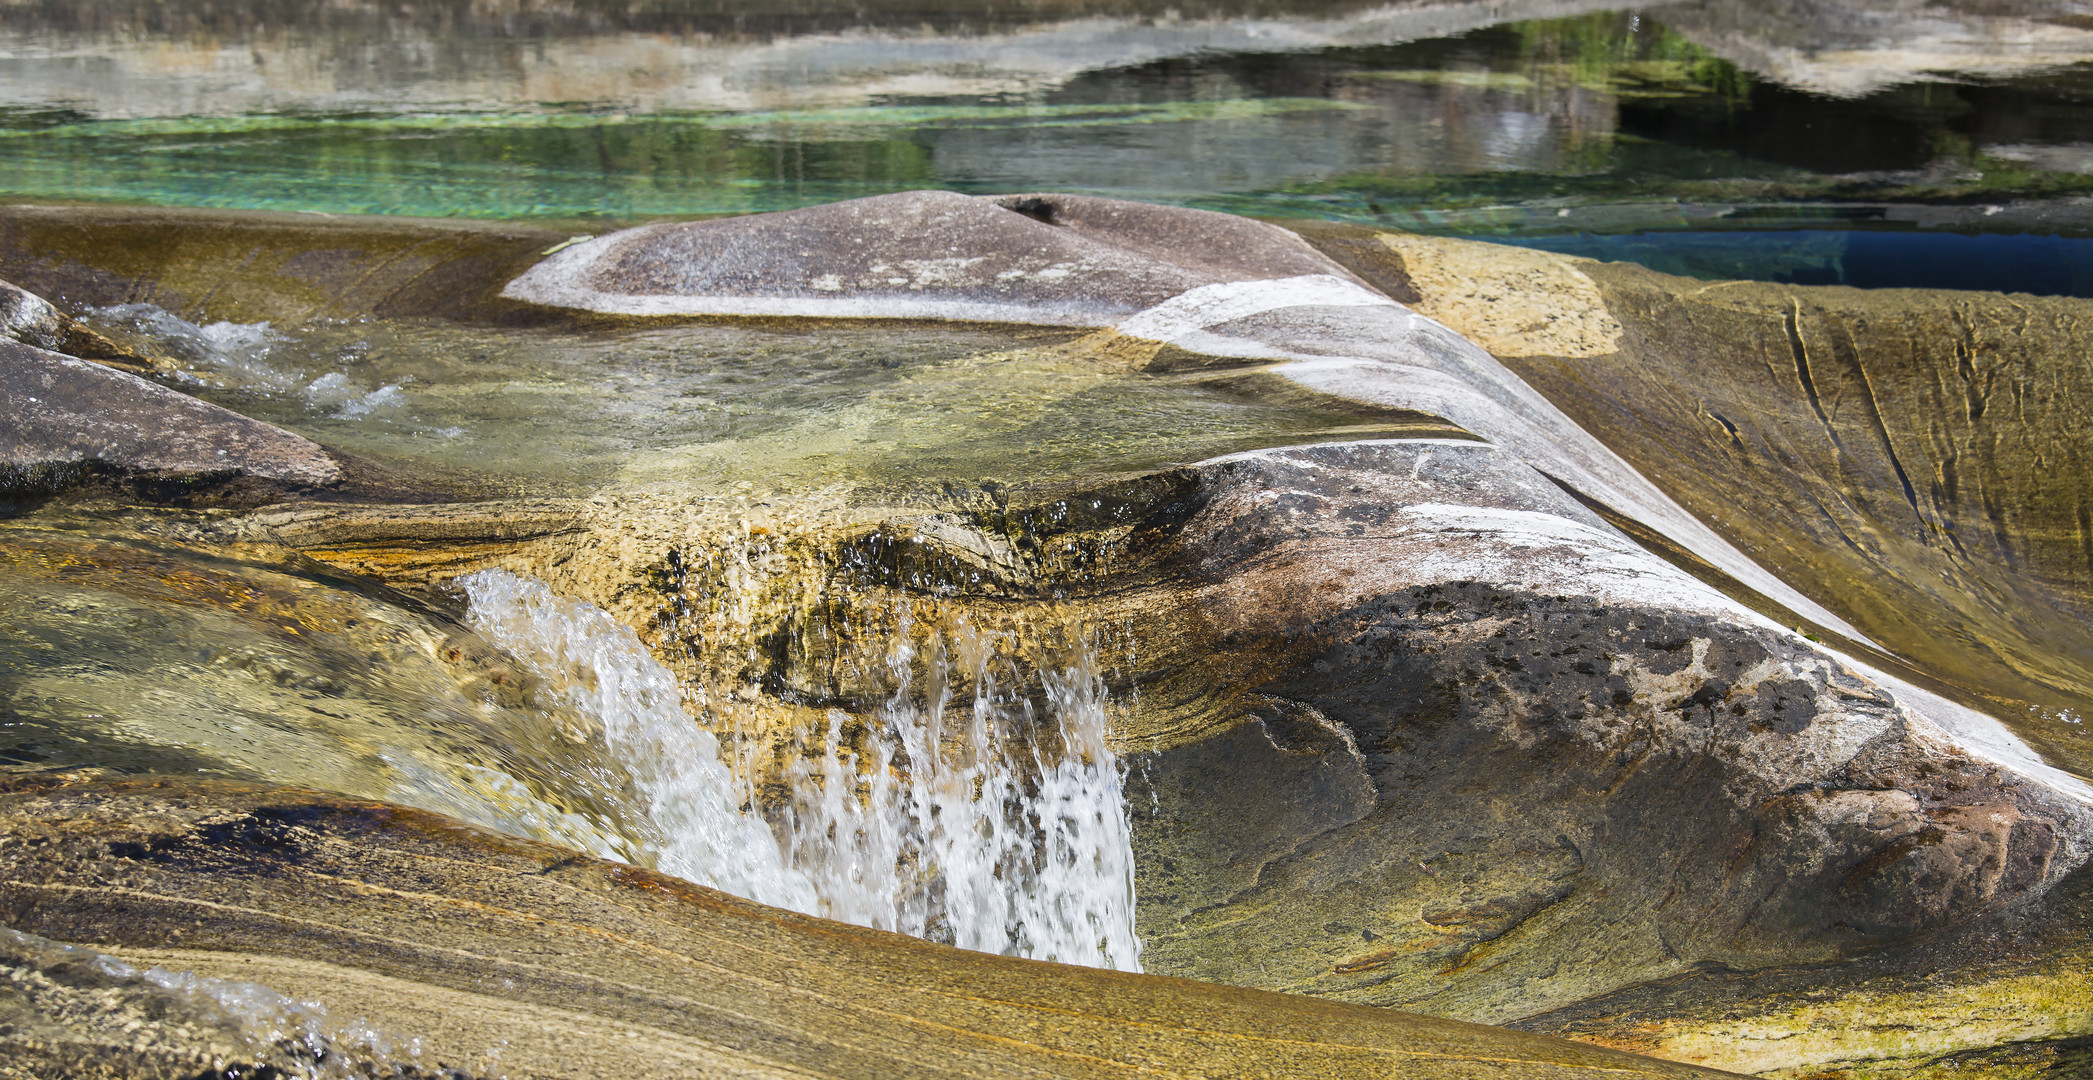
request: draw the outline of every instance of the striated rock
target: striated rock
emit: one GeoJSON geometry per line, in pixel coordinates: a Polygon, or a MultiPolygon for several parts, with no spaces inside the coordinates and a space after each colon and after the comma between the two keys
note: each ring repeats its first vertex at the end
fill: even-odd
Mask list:
{"type": "Polygon", "coordinates": [[[2082,359],[2093,338],[2093,303],[2083,299],[1919,290],[1872,290],[1682,279],[1644,269],[1471,242],[1380,234],[1374,251],[1312,233],[1365,276],[1412,293],[1418,308],[1488,345],[1510,368],[1723,536],[1831,610],[1881,648],[1872,662],[1896,666],[1996,715],[2055,766],[2093,774],[2093,736],[2076,720],[2093,710],[2093,554],[2086,546],[2084,478],[2093,467],[2077,434],[2093,405],[2082,359]]]}
{"type": "Polygon", "coordinates": [[[917,192],[727,221],[642,227],[567,248],[515,280],[504,295],[536,303],[631,315],[699,314],[908,316],[1111,327],[1131,344],[1119,352],[1155,371],[1260,365],[1300,388],[1373,407],[1438,417],[1519,452],[1539,469],[1810,619],[1860,638],[1861,634],[1745,557],[1488,354],[1444,326],[1413,314],[1284,230],[1223,215],[1061,195],[981,199],[940,192],[917,192]]]}
{"type": "Polygon", "coordinates": [[[777,911],[646,871],[471,829],[432,814],[299,792],[192,780],[91,781],[20,777],[0,783],[0,919],[33,935],[91,943],[131,965],[157,965],[181,994],[161,994],[162,1013],[203,1018],[186,1030],[156,1023],[148,1036],[108,1018],[137,1010],[145,989],[120,966],[9,935],[0,949],[19,962],[4,1035],[10,1069],[80,1069],[152,1038],[152,1063],[171,1070],[225,1067],[243,1049],[261,1064],[278,1060],[283,1035],[308,1032],[304,1050],[334,1067],[397,1064],[409,1075],[508,1076],[1108,1077],[1190,1069],[1207,1076],[1674,1077],[1726,1075],[1516,1031],[1175,980],[996,957],[777,911]]]}
{"type": "MultiPolygon", "coordinates": [[[[657,490],[611,492],[587,503],[501,502],[466,508],[316,506],[192,524],[191,542],[254,552],[276,545],[434,596],[451,574],[502,565],[611,612],[684,680],[690,709],[713,727],[772,739],[749,768],[784,770],[816,721],[845,738],[891,700],[892,659],[980,633],[1034,645],[1077,625],[1131,644],[1112,674],[1116,752],[1126,756],[1146,963],[1160,972],[1532,1027],[1752,1071],[1891,1061],[1888,1028],[1841,1039],[1818,1034],[1843,994],[1908,1030],[1906,1062],[2021,1054],[2000,1044],[2084,1037],[2060,975],[2087,954],[2082,888],[2093,845],[2093,796],[1912,655],[1909,633],[1855,617],[1863,586],[1828,590],[1730,521],[1712,490],[1788,529],[1799,511],[1724,475],[1692,441],[1675,453],[1618,433],[1730,387],[1775,420],[1797,407],[1751,376],[1772,354],[1720,351],[1781,342],[1726,314],[1687,336],[1659,293],[1633,306],[1610,271],[1572,260],[1347,231],[1313,236],[1329,260],[1267,225],[1060,195],[993,201],[933,192],[741,220],[637,229],[559,251],[510,286],[524,297],[623,313],[936,314],[1102,327],[1068,355],[1261,393],[1314,394],[1424,418],[1404,438],[1254,452],[1126,478],[1011,487],[947,483],[941,496],[860,494],[768,510],[657,490]],[[1613,378],[1626,419],[1598,420],[1613,378]]],[[[567,976],[499,989],[466,964],[444,986],[487,996],[449,1010],[469,1026],[531,994],[531,1009],[597,1000],[567,976]]],[[[27,930],[69,940],[119,941],[47,904],[27,930]]],[[[246,858],[237,829],[216,840],[168,847],[216,869],[246,858]]],[[[326,919],[389,919],[410,902],[372,888],[326,919]]],[[[1865,376],[1836,398],[1812,375],[1826,426],[1860,412],[1865,376]]],[[[349,994],[356,960],[318,975],[287,962],[270,970],[349,994]]],[[[427,984],[420,952],[381,971],[427,984]]],[[[1044,647],[996,676],[1021,689],[1044,647]]],[[[831,1060],[881,1061],[887,1043],[865,1042],[831,1060]]],[[[916,970],[870,992],[907,1002],[916,970]]],[[[804,1011],[774,988],[737,995],[804,1011]]],[[[685,942],[648,939],[665,955],[701,954],[685,942]]],[[[1812,372],[1817,330],[1796,314],[1812,372]]]]}
{"type": "MultiPolygon", "coordinates": [[[[870,716],[888,701],[882,672],[897,603],[920,625],[961,624],[1024,637],[1030,610],[1126,633],[1142,659],[1119,678],[1118,749],[1128,756],[1144,960],[1152,971],[1476,1019],[1517,1020],[1705,971],[1769,972],[1816,964],[1821,985],[1845,985],[1839,968],[1948,929],[1992,926],[2048,896],[2093,854],[2093,817],[2083,785],[2028,760],[2001,765],[1968,748],[1987,719],[1824,651],[1648,553],[1511,454],[1475,441],[1417,439],[1258,452],[1114,485],[937,510],[861,507],[848,519],[794,529],[766,522],[764,548],[640,504],[576,514],[569,532],[524,544],[497,561],[617,612],[709,700],[731,704],[734,724],[770,723],[781,738],[826,708],[870,716]]],[[[2012,945],[1963,955],[1969,971],[1990,970],[2019,956],[2012,945]]]]}
{"type": "Polygon", "coordinates": [[[0,462],[13,476],[12,484],[29,487],[66,486],[69,478],[94,470],[158,481],[197,482],[244,477],[303,487],[325,487],[342,479],[342,466],[310,440],[102,365],[11,342],[0,342],[0,451],[0,462]]]}
{"type": "Polygon", "coordinates": [[[12,206],[0,209],[0,276],[69,305],[90,306],[148,303],[201,320],[301,322],[371,316],[514,317],[533,313],[497,299],[501,286],[570,234],[538,227],[274,213],[228,213],[152,207],[70,207],[12,206]]]}
{"type": "MultiPolygon", "coordinates": [[[[2020,918],[2093,854],[2087,788],[1984,715],[1892,674],[1866,632],[1749,558],[1678,502],[1677,461],[1617,451],[1582,427],[1583,401],[1567,413],[1495,357],[1388,297],[1411,301],[1515,359],[1538,349],[1587,362],[1618,355],[1642,327],[1585,268],[1551,256],[1434,248],[1428,260],[1379,237],[1368,248],[1311,235],[1385,296],[1329,271],[1201,284],[1128,316],[1084,306],[1084,319],[1112,318],[1115,357],[1174,374],[1254,369],[1334,397],[1441,416],[1489,441],[1414,440],[1261,452],[1066,500],[1113,508],[1063,536],[1016,509],[889,517],[821,564],[892,567],[872,579],[978,619],[1050,581],[1096,625],[1130,625],[1145,654],[1138,699],[1121,733],[1125,750],[1151,749],[1132,779],[1143,933],[1154,970],[1477,1018],[1515,1020],[1705,971],[1776,972],[1810,964],[1835,983],[1866,956],[1911,955],[1928,936],[2020,918]],[[1038,561],[1056,548],[1110,551],[1078,587],[1038,561]],[[1843,658],[1786,629],[1799,619],[1850,642],[1843,658]],[[1699,579],[1653,555],[1620,528],[1698,572],[1699,579]]],[[[695,678],[788,687],[804,701],[864,704],[840,652],[793,653],[797,641],[836,637],[850,620],[824,615],[820,633],[746,628],[771,666],[744,673],[691,670],[695,678]]],[[[629,570],[593,578],[592,561],[547,551],[510,562],[645,623],[629,570]]],[[[701,639],[664,615],[650,640],[661,656],[694,655],[701,639]]],[[[1979,981],[2017,961],[2011,947],[1971,947],[1962,957],[1979,981]]],[[[799,293],[727,290],[743,311],[786,310],[799,293]]],[[[699,608],[701,589],[679,570],[662,610],[699,608]]],[[[1942,1053],[1982,1050],[1994,1035],[1941,1028],[1942,1053]]],[[[669,567],[702,566],[672,535],[648,544],[669,567]]],[[[792,275],[737,248],[736,263],[792,275]]],[[[1683,1038],[1666,1052],[1714,1053],[1683,1038]]]]}

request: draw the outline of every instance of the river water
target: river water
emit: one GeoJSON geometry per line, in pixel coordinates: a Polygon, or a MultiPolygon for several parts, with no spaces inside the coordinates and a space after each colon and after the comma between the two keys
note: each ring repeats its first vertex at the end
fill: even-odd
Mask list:
{"type": "MultiPolygon", "coordinates": [[[[0,192],[21,197],[305,211],[572,221],[589,231],[665,216],[754,212],[927,186],[973,192],[1080,191],[1275,217],[1336,218],[1518,240],[1612,258],[1630,250],[1675,272],[1815,282],[1909,285],[1875,234],[2052,238],[2035,258],[2085,266],[2093,211],[2093,30],[2044,8],[1935,5],[1923,18],[1838,4],[1679,3],[1647,8],[1555,0],[1522,4],[1326,3],[1284,11],[1221,2],[1149,8],[1133,2],[992,10],[866,7],[844,22],[788,5],[733,11],[692,4],[615,10],[407,4],[392,10],[189,4],[14,7],[0,31],[0,192]]],[[[2013,273],[2013,240],[1993,240],[1993,253],[1949,287],[1979,287],[1986,273],[2027,291],[2088,295],[2083,273],[2013,273]]],[[[1937,267],[1967,266],[1969,252],[1940,244],[1908,251],[1937,267]]]]}
{"type": "MultiPolygon", "coordinates": [[[[544,221],[591,234],[648,219],[780,209],[903,189],[1082,191],[1280,218],[1340,219],[1507,240],[1704,276],[1865,285],[1922,284],[2093,296],[2093,34],[2077,21],[1957,9],[1895,24],[1825,4],[1819,26],[1784,6],[1681,4],[1642,10],[1565,0],[1536,4],[1121,7],[1073,5],[1041,15],[869,10],[848,26],[814,13],[403,5],[394,12],[297,4],[13,5],[0,22],[0,193],[15,199],[544,221]]],[[[0,541],[0,755],[12,768],[188,772],[289,783],[422,806],[798,909],[976,949],[1137,970],[1129,825],[1098,628],[1041,621],[1033,637],[880,602],[890,634],[851,660],[878,692],[755,735],[706,706],[754,687],[692,686],[610,614],[506,569],[459,579],[447,610],[335,578],[198,553],[127,527],[16,522],[0,541]]],[[[385,319],[271,326],[125,304],[86,314],[98,330],[176,361],[171,384],[401,469],[468,474],[534,496],[642,491],[738,505],[816,503],[840,487],[902,500],[950,484],[1034,484],[1113,476],[1254,448],[1384,434],[1396,420],[1228,381],[1126,373],[1092,361],[1074,335],[985,329],[688,327],[587,333],[385,319]]]]}

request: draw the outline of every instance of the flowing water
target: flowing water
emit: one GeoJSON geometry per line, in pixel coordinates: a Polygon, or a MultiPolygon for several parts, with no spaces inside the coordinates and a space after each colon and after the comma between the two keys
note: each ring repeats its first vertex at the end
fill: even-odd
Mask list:
{"type": "MultiPolygon", "coordinates": [[[[2081,16],[1985,5],[1931,5],[1924,16],[1861,5],[1685,2],[1636,9],[1581,0],[1414,5],[1328,2],[1276,12],[1246,3],[1149,4],[1080,4],[1059,16],[1012,10],[862,8],[843,22],[787,5],[728,11],[693,3],[566,11],[403,3],[387,13],[179,3],[82,15],[61,4],[14,7],[0,27],[0,192],[20,197],[325,212],[568,220],[585,232],[666,216],[764,211],[926,186],[973,192],[1080,191],[1275,217],[1335,218],[1510,240],[1632,236],[1663,258],[1676,233],[1720,232],[1727,241],[1721,272],[1774,280],[1793,271],[1794,231],[2085,238],[2093,228],[2093,35],[2081,16]]],[[[1689,264],[1706,242],[1681,236],[1689,264]]]]}
{"type": "Polygon", "coordinates": [[[1391,429],[1387,417],[1220,380],[1156,378],[1106,363],[1069,333],[993,331],[968,327],[779,329],[697,326],[587,334],[468,326],[440,321],[363,320],[294,327],[218,322],[200,326],[148,305],[128,305],[89,312],[87,324],[178,365],[172,380],[185,390],[324,442],[418,469],[457,470],[506,480],[535,494],[586,492],[612,482],[708,493],[755,485],[767,490],[803,490],[834,484],[909,484],[924,479],[1028,481],[1139,470],[1257,447],[1369,435],[1391,429]]]}
{"type": "MultiPolygon", "coordinates": [[[[1042,611],[1024,627],[973,625],[837,584],[805,605],[880,606],[844,661],[859,670],[855,698],[783,728],[751,724],[740,701],[763,692],[726,657],[680,678],[610,614],[509,571],[486,570],[455,581],[460,617],[231,557],[210,557],[92,521],[50,531],[21,519],[0,543],[10,571],[0,582],[0,749],[18,768],[182,772],[287,783],[414,805],[713,885],[767,903],[983,950],[1138,971],[1128,824],[1103,675],[1091,631],[1042,611]]],[[[380,320],[295,327],[189,321],[133,304],[89,313],[91,325],[174,362],[166,378],[185,389],[406,468],[470,470],[530,493],[672,492],[679,506],[824,505],[836,488],[917,495],[945,484],[1108,476],[1237,450],[1388,430],[1389,421],[1311,402],[1275,402],[1235,387],[1111,371],[1070,338],[963,329],[774,331],[716,326],[582,336],[380,320]]],[[[747,607],[766,586],[743,519],[700,515],[727,557],[676,586],[725,610],[747,607]]]]}
{"type": "MultiPolygon", "coordinates": [[[[1241,376],[1142,374],[1075,333],[969,327],[696,325],[580,330],[379,318],[278,326],[126,303],[85,313],[94,329],[168,361],[167,383],[412,475],[545,498],[623,500],[685,531],[674,589],[713,607],[662,612],[658,634],[513,569],[482,569],[417,598],[115,518],[0,520],[0,768],[221,775],[406,803],[808,912],[972,949],[1138,971],[1124,763],[1114,750],[1107,631],[1057,614],[1053,573],[1001,623],[811,571],[760,542],[849,505],[926,506],[949,493],[1098,480],[1259,447],[1396,434],[1415,424],[1241,376]],[[823,658],[845,691],[816,695],[754,676],[754,611],[780,591],[855,628],[823,658]]],[[[807,11],[683,6],[221,5],[0,5],[0,194],[21,199],[533,220],[595,234],[640,220],[778,209],[903,189],[1082,191],[1281,218],[1339,219],[1510,241],[1705,277],[2093,295],[2093,28],[1975,7],[1897,23],[1834,5],[1370,4],[1072,4],[1055,16],[861,7],[845,22],[807,11]]],[[[323,1077],[362,1059],[412,1063],[414,1048],[256,987],[200,981],[13,935],[0,950],[51,977],[17,996],[93,991],[133,1012],[183,1016],[289,1075],[323,1077]]]]}

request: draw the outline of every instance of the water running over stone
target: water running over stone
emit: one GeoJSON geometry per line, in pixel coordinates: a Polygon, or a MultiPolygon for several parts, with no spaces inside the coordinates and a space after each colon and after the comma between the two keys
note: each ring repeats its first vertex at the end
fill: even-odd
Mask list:
{"type": "MultiPolygon", "coordinates": [[[[1138,971],[1139,944],[1134,935],[1131,845],[1118,761],[1106,742],[1105,687],[1092,651],[1080,640],[1057,654],[1031,658],[1040,682],[1036,696],[1018,679],[1006,636],[962,624],[937,630],[919,647],[906,609],[882,664],[894,691],[864,718],[836,709],[789,735],[782,769],[764,768],[768,737],[744,733],[730,748],[738,769],[722,763],[721,740],[686,713],[676,679],[629,630],[589,603],[561,598],[535,579],[491,569],[460,578],[474,628],[525,665],[539,680],[539,705],[578,712],[599,723],[604,756],[623,770],[629,808],[617,826],[637,860],[669,873],[776,905],[979,950],[1138,971]]],[[[613,777],[577,777],[587,787],[613,777]]]]}

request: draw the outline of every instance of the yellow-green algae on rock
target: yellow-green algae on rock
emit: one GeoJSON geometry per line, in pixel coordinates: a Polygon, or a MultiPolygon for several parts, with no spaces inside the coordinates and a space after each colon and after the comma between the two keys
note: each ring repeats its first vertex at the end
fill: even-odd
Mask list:
{"type": "MultiPolygon", "coordinates": [[[[1847,640],[1840,647],[1985,708],[2057,767],[2085,776],[2093,762],[2082,721],[2090,698],[2084,428],[2093,304],[2068,298],[1698,281],[1507,246],[1359,229],[1301,226],[1306,236],[1388,292],[1482,344],[1724,536],[1870,635],[1881,650],[1847,640]]],[[[2083,983],[2093,954],[2083,868],[2038,900],[1833,964],[1787,964],[1753,972],[1715,965],[1521,1020],[1520,1025],[1665,1056],[1800,1080],[2079,1075],[2093,1062],[2093,999],[2083,983]]],[[[1642,531],[1637,537],[1793,626],[1802,621],[1642,531]]]]}
{"type": "MultiPolygon", "coordinates": [[[[0,809],[12,841],[0,849],[0,919],[43,937],[82,942],[135,962],[260,983],[421,1040],[414,1064],[423,1074],[533,1076],[1103,1077],[1107,1076],[1525,1078],[1717,1076],[1723,1074],[1525,1033],[1288,996],[973,953],[771,909],[664,876],[478,830],[426,813],[310,793],[203,781],[12,777],[0,786],[0,809]]],[[[0,1034],[1,1076],[44,1077],[121,1058],[121,1047],[56,1043],[20,1025],[0,1034]]],[[[180,1068],[180,1046],[145,1067],[180,1068]]],[[[107,1063],[85,1075],[124,1075],[107,1063]]]]}

